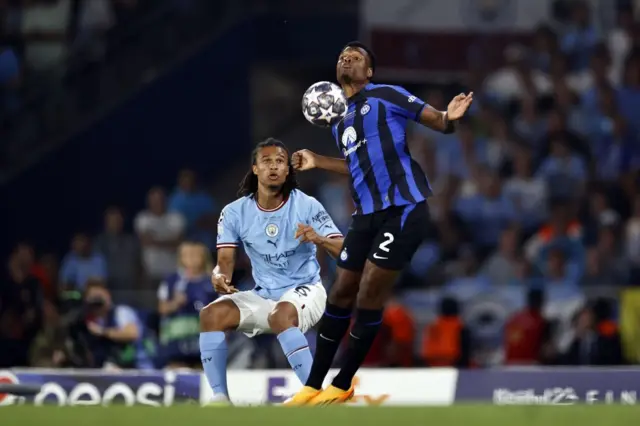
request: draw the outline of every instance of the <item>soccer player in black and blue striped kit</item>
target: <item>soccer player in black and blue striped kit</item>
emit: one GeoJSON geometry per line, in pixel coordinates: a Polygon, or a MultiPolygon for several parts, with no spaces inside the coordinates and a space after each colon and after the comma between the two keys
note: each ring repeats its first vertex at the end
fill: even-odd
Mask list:
{"type": "Polygon", "coordinates": [[[438,111],[398,86],[371,84],[375,69],[375,55],[363,43],[351,42],[341,51],[337,64],[337,78],[348,100],[348,110],[344,119],[331,129],[344,158],[330,158],[305,150],[293,154],[293,166],[300,171],[318,168],[350,175],[351,191],[356,209],[338,261],[337,278],[330,291],[324,315],[320,323],[315,356],[309,379],[300,391],[287,401],[284,405],[323,405],[346,402],[354,396],[352,381],[370,348],[382,322],[384,305],[400,272],[422,242],[429,219],[427,201],[432,191],[424,172],[412,158],[407,145],[405,127],[409,119],[446,134],[454,131],[454,122],[463,116],[471,104],[473,94],[460,94],[453,99],[445,112],[438,111]],[[354,306],[356,318],[350,334],[344,365],[329,387],[323,390],[322,385],[340,344],[350,325],[354,306]]]}

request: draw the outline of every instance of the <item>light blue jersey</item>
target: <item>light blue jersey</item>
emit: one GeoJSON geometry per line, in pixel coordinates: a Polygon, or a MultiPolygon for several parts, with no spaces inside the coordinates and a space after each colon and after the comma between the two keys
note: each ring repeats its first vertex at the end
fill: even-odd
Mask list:
{"type": "Polygon", "coordinates": [[[299,223],[312,226],[318,235],[332,239],[343,236],[321,204],[314,198],[298,190],[293,190],[289,197],[276,209],[266,210],[259,206],[253,197],[243,197],[226,206],[221,213],[218,224],[217,248],[236,247],[242,243],[252,265],[252,273],[256,286],[254,290],[263,298],[277,300],[289,289],[299,285],[320,282],[320,267],[316,257],[316,246],[312,243],[302,243],[294,237],[299,223]]]}

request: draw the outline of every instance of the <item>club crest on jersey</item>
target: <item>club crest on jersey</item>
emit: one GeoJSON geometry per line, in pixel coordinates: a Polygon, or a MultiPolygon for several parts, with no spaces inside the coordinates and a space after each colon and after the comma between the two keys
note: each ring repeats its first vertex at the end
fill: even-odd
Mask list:
{"type": "Polygon", "coordinates": [[[270,237],[274,237],[278,235],[279,231],[279,229],[277,225],[273,224],[268,224],[265,229],[265,231],[266,235],[270,237]]]}
{"type": "Polygon", "coordinates": [[[348,254],[346,248],[345,249],[344,248],[340,254],[340,258],[342,261],[346,261],[348,258],[348,254]]]}
{"type": "Polygon", "coordinates": [[[365,104],[361,109],[360,111],[361,115],[365,115],[369,112],[371,108],[369,104],[365,104]]]}
{"type": "Polygon", "coordinates": [[[344,130],[341,140],[342,144],[346,147],[349,143],[353,143],[356,142],[357,138],[357,134],[355,130],[352,126],[349,127],[344,130]]]}

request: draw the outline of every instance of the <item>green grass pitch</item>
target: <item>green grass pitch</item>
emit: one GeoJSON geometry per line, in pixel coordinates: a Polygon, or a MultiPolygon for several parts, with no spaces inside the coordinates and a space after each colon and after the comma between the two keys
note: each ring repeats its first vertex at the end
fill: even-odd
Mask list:
{"type": "Polygon", "coordinates": [[[505,407],[486,405],[467,405],[444,407],[324,407],[299,408],[279,407],[247,407],[203,408],[185,405],[165,408],[112,406],[108,407],[36,407],[24,406],[0,407],[0,424],[4,426],[196,426],[254,425],[259,426],[371,426],[375,425],[394,426],[590,426],[634,426],[640,424],[640,406],[601,405],[597,406],[513,406],[505,407]]]}

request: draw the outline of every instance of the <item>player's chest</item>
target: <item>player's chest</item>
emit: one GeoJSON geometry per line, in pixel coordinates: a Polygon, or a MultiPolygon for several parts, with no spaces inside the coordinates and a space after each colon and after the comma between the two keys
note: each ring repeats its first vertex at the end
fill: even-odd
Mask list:
{"type": "Polygon", "coordinates": [[[384,146],[380,145],[381,130],[386,122],[386,112],[381,109],[380,102],[374,99],[369,99],[363,98],[349,105],[347,113],[342,122],[338,124],[334,130],[334,135],[338,147],[346,158],[364,148],[368,148],[370,144],[376,145],[377,149],[384,150],[384,146]]]}
{"type": "Polygon", "coordinates": [[[299,241],[295,239],[295,233],[298,223],[303,223],[295,214],[277,213],[261,213],[254,215],[247,220],[244,225],[242,239],[247,248],[252,249],[260,253],[276,251],[281,251],[294,250],[299,246],[299,241]]]}

